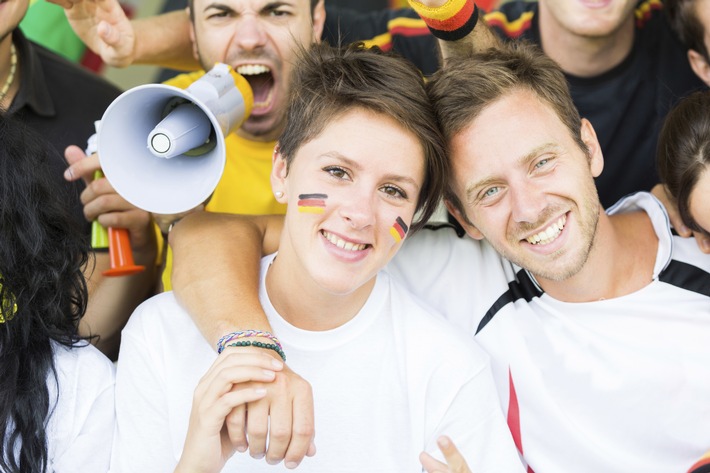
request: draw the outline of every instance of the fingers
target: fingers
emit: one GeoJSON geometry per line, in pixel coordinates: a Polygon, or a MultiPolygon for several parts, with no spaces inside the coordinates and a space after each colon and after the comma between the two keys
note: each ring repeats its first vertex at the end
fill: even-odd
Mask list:
{"type": "Polygon", "coordinates": [[[64,171],[64,178],[69,181],[75,181],[82,178],[87,185],[93,180],[95,171],[101,170],[97,153],[87,157],[83,150],[77,146],[72,145],[65,148],[65,158],[70,166],[64,171]]]}
{"type": "MultiPolygon", "coordinates": [[[[248,404],[247,411],[247,419],[246,424],[250,455],[255,459],[259,459],[265,457],[266,447],[266,442],[268,430],[268,417],[269,399],[264,399],[248,404]]],[[[269,394],[274,394],[272,389],[269,394]]]]}
{"type": "Polygon", "coordinates": [[[115,47],[120,46],[121,41],[121,37],[120,33],[117,28],[113,28],[107,21],[103,21],[98,24],[97,29],[97,33],[102,41],[104,41],[107,45],[111,47],[115,47]]]}
{"type": "Polygon", "coordinates": [[[279,396],[270,398],[271,404],[269,410],[270,419],[269,426],[269,435],[268,448],[266,452],[266,461],[268,464],[275,465],[279,463],[284,459],[287,450],[292,439],[292,404],[290,399],[282,396],[279,396]]]}
{"type": "Polygon", "coordinates": [[[315,434],[313,396],[311,388],[309,383],[305,382],[297,386],[292,405],[293,407],[293,425],[290,443],[287,451],[284,457],[284,463],[287,468],[292,469],[298,467],[304,456],[311,456],[315,455],[315,447],[314,440],[315,434]]]}
{"type": "Polygon", "coordinates": [[[248,443],[246,435],[246,405],[239,405],[233,409],[228,415],[225,421],[225,423],[230,441],[236,450],[243,453],[247,451],[248,447],[248,443]]]}
{"type": "Polygon", "coordinates": [[[429,473],[451,473],[447,465],[433,458],[432,456],[425,452],[422,452],[419,457],[421,463],[425,470],[429,473]]]}
{"type": "Polygon", "coordinates": [[[698,232],[694,232],[693,234],[699,247],[702,252],[706,254],[710,254],[710,238],[702,233],[698,232]]]}

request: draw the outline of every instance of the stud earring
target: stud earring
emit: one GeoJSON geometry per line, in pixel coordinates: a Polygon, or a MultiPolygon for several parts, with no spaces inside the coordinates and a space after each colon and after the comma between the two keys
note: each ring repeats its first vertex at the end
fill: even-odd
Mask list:
{"type": "Polygon", "coordinates": [[[277,198],[281,198],[285,195],[284,194],[282,191],[276,191],[275,193],[275,197],[277,198]]]}

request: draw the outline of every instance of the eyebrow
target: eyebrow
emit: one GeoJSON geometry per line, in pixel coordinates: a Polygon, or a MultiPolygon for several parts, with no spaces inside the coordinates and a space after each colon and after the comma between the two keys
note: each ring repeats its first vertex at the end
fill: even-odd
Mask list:
{"type": "MultiPolygon", "coordinates": [[[[337,159],[347,165],[347,166],[357,170],[362,170],[363,167],[357,161],[347,157],[336,151],[332,151],[330,152],[324,153],[319,157],[325,157],[337,159]]],[[[419,190],[420,188],[419,184],[412,177],[396,174],[386,174],[384,177],[385,180],[400,183],[408,183],[416,189],[419,190]]]]}
{"type": "MultiPolygon", "coordinates": [[[[559,149],[559,145],[549,142],[538,146],[516,160],[517,166],[526,166],[538,156],[547,152],[559,149]]],[[[489,176],[466,187],[466,198],[467,202],[472,202],[476,199],[476,194],[483,188],[487,187],[500,181],[500,179],[494,176],[489,176]]]]}

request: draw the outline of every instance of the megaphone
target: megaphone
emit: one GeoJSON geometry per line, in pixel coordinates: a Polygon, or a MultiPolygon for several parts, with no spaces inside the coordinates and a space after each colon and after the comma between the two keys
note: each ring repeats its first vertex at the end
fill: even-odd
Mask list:
{"type": "Polygon", "coordinates": [[[219,182],[226,162],[225,137],[240,125],[248,117],[253,105],[253,95],[248,82],[226,65],[220,63],[185,90],[171,86],[158,84],[142,85],[126,91],[113,101],[104,113],[98,133],[98,148],[100,164],[105,175],[119,194],[136,207],[156,214],[175,214],[189,211],[207,200],[219,182]]]}

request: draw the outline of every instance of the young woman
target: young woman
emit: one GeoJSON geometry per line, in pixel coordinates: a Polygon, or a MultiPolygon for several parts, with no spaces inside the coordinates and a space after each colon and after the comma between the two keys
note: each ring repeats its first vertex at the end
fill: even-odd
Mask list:
{"type": "Polygon", "coordinates": [[[669,113],[659,136],[658,151],[658,164],[660,176],[678,209],[683,223],[691,230],[710,237],[710,167],[710,91],[701,91],[693,94],[684,99],[669,113]]]}
{"type": "Polygon", "coordinates": [[[50,165],[53,149],[37,135],[0,113],[0,440],[0,472],[107,472],[114,427],[114,382],[113,367],[107,359],[78,335],[77,327],[87,305],[87,290],[82,271],[87,261],[88,243],[62,203],[68,201],[60,197],[65,188],[61,175],[53,176],[50,165]]]}
{"type": "MultiPolygon", "coordinates": [[[[301,57],[295,72],[287,125],[273,156],[272,188],[277,199],[288,206],[278,253],[262,259],[261,300],[275,334],[242,332],[231,334],[221,342],[227,349],[218,357],[170,292],[153,298],[136,311],[123,333],[117,381],[117,440],[111,465],[119,472],[160,471],[211,472],[223,471],[270,472],[294,468],[295,464],[272,466],[245,453],[237,453],[224,421],[232,410],[264,396],[281,365],[265,352],[286,353],[289,365],[313,385],[317,454],[302,461],[298,471],[343,472],[421,471],[419,452],[437,450],[436,439],[442,432],[453,436],[477,473],[523,471],[499,406],[487,360],[471,339],[458,334],[391,279],[384,268],[409,233],[423,224],[439,202],[447,167],[441,137],[419,73],[403,60],[353,46],[345,51],[317,45],[301,57]],[[232,345],[255,344],[257,352],[228,348],[232,345]]],[[[267,425],[253,411],[247,421],[267,425]]]]}

